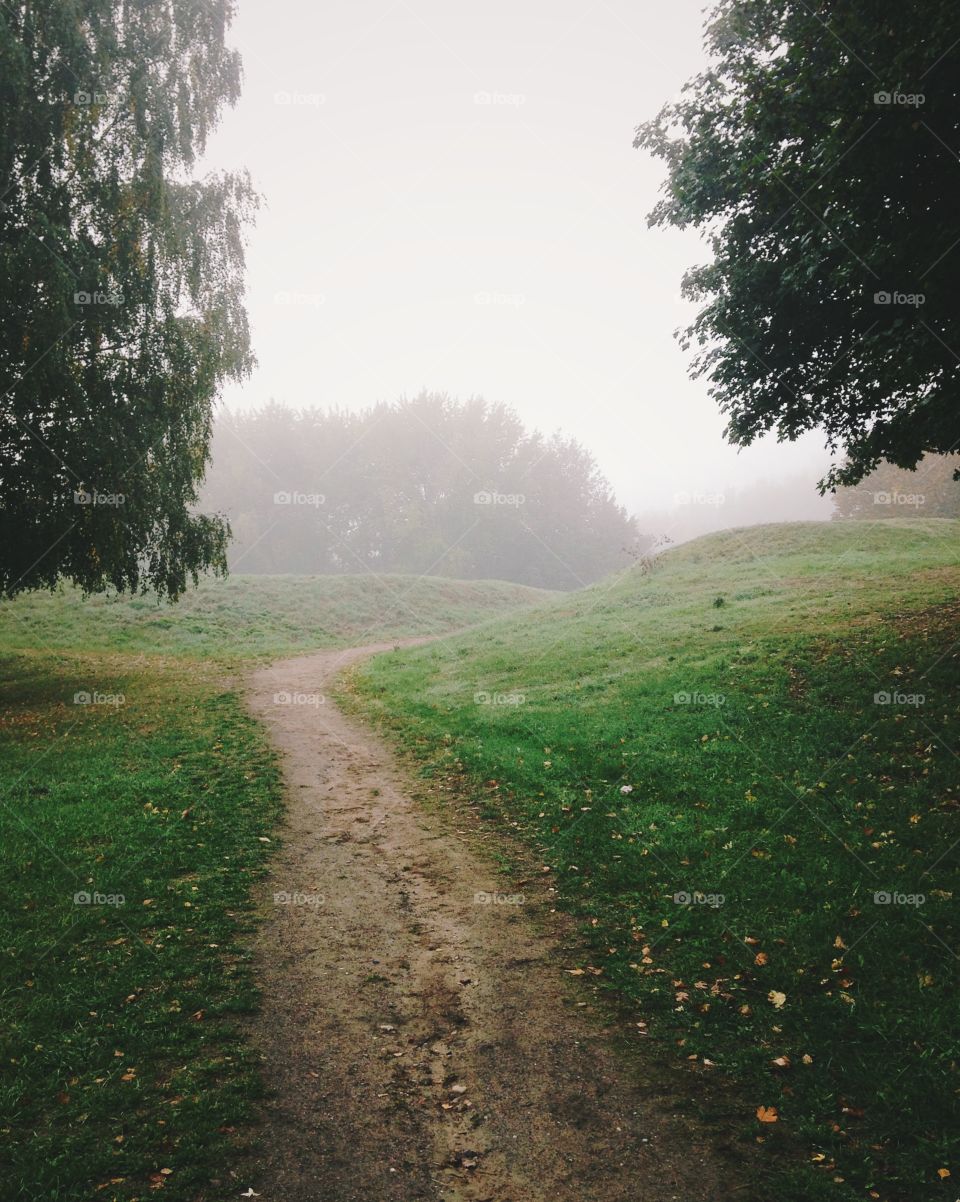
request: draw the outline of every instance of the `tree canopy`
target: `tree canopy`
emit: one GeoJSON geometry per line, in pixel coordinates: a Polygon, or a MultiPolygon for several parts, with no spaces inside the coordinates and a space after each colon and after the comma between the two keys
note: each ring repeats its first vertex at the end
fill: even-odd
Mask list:
{"type": "Polygon", "coordinates": [[[684,337],[685,348],[696,347],[692,371],[705,375],[728,420],[727,437],[744,446],[769,430],[786,440],[819,426],[839,459],[820,486],[853,485],[883,460],[911,469],[926,452],[949,452],[960,442],[960,292],[955,283],[960,262],[960,207],[957,203],[960,138],[960,9],[942,0],[836,4],[821,0],[723,0],[713,13],[706,38],[712,64],[651,122],[638,128],[635,142],[667,163],[665,194],[650,216],[651,224],[698,227],[706,236],[713,259],[685,275],[684,292],[704,305],[684,337]]]}
{"type": "Polygon", "coordinates": [[[256,412],[220,415],[215,426],[212,463],[202,496],[204,506],[227,514],[235,536],[230,548],[230,569],[253,573],[319,573],[392,572],[509,580],[543,587],[575,588],[630,562],[642,547],[633,523],[617,502],[589,454],[573,440],[526,432],[513,411],[476,398],[460,404],[443,395],[426,394],[394,404],[379,404],[361,412],[309,410],[298,412],[274,405],[256,412]]]}
{"type": "Polygon", "coordinates": [[[874,521],[889,518],[934,517],[960,519],[960,487],[955,480],[960,467],[960,455],[928,455],[912,470],[902,469],[885,462],[863,479],[858,486],[838,489],[834,497],[834,517],[874,521]]]}
{"type": "Polygon", "coordinates": [[[242,302],[243,226],[256,203],[245,174],[194,178],[194,166],[221,111],[239,96],[241,64],[224,40],[233,12],[233,0],[176,0],[155,4],[100,0],[12,0],[0,7],[0,189],[0,271],[6,283],[0,298],[0,594],[51,585],[64,576],[87,590],[153,588],[174,597],[206,567],[223,568],[228,530],[222,520],[195,513],[196,488],[208,456],[212,406],[222,380],[241,377],[250,366],[247,320],[242,302]]]}

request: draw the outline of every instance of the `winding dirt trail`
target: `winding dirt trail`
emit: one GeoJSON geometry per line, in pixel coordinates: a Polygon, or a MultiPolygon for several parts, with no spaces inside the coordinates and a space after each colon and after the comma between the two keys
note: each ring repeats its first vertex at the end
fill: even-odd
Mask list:
{"type": "Polygon", "coordinates": [[[255,1186],[263,1202],[714,1202],[742,1196],[728,1178],[729,1163],[673,1110],[678,1096],[645,1061],[644,1049],[620,1043],[596,1015],[589,990],[564,972],[569,965],[548,910],[529,897],[525,904],[482,904],[477,893],[509,892],[456,817],[430,813],[415,805],[400,767],[380,737],[340,711],[327,694],[334,675],[345,666],[392,643],[289,659],[254,673],[248,697],[252,712],[266,724],[281,755],[289,803],[282,847],[273,860],[255,957],[264,1003],[254,1034],[271,1094],[260,1133],[263,1170],[255,1186]],[[293,703],[275,703],[277,693],[301,694],[293,703]],[[320,705],[301,699],[324,694],[320,705]]]}

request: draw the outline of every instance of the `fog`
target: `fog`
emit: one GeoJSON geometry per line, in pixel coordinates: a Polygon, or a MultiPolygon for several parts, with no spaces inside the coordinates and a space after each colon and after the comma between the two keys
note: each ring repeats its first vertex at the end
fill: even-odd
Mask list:
{"type": "Polygon", "coordinates": [[[244,0],[230,37],[245,61],[245,91],[208,146],[208,167],[248,168],[265,201],[248,247],[248,304],[259,363],[250,380],[225,390],[224,405],[234,411],[260,408],[272,399],[294,408],[339,406],[352,411],[426,390],[509,405],[528,428],[570,435],[591,451],[623,506],[681,537],[731,523],[829,516],[832,507],[813,490],[830,459],[815,434],[796,444],[764,443],[739,452],[722,440],[723,419],[702,382],[688,379],[686,358],[672,334],[693,312],[678,296],[683,270],[706,256],[697,235],[646,228],[662,177],[661,166],[631,146],[634,126],[654,115],[703,64],[701,5],[691,0],[666,5],[529,0],[520,6],[499,0],[471,7],[428,0],[313,4],[312,0],[244,0]]]}

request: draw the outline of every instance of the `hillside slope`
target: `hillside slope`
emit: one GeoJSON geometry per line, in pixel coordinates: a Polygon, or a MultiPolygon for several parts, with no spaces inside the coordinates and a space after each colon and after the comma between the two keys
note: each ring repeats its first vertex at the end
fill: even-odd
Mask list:
{"type": "Polygon", "coordinates": [[[373,660],[351,679],[356,703],[386,723],[419,760],[438,792],[464,795],[536,848],[564,905],[582,917],[588,969],[636,1004],[636,1020],[702,1071],[728,1073],[743,1082],[759,1111],[744,1112],[758,1140],[804,1148],[809,1164],[784,1183],[780,1199],[950,1198],[950,1119],[957,1089],[955,1004],[958,934],[954,904],[960,800],[958,682],[960,522],[932,521],[767,526],[708,536],[580,593],[458,639],[373,660]]]}
{"type": "Polygon", "coordinates": [[[349,576],[231,576],[225,579],[206,578],[175,605],[158,602],[155,596],[82,596],[77,590],[64,588],[52,593],[30,593],[0,604],[0,649],[95,650],[199,656],[274,656],[302,650],[421,635],[441,634],[552,598],[554,594],[506,582],[452,580],[444,578],[369,574],[349,576]]]}

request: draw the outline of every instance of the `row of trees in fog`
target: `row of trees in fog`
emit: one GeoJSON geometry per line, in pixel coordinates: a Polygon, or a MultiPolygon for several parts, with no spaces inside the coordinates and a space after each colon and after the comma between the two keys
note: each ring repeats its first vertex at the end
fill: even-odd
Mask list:
{"type": "Polygon", "coordinates": [[[924,457],[915,469],[904,469],[890,463],[883,463],[856,487],[837,489],[834,499],[836,517],[866,520],[913,517],[938,518],[960,518],[960,482],[954,476],[960,469],[960,455],[932,455],[924,457]]]}
{"type": "Polygon", "coordinates": [[[528,432],[510,409],[475,398],[460,404],[445,396],[423,393],[415,398],[355,412],[288,409],[274,404],[253,413],[221,413],[213,429],[212,462],[201,494],[201,509],[225,514],[233,530],[229,559],[232,570],[253,573],[350,573],[366,571],[417,573],[464,578],[497,578],[557,589],[576,588],[627,564],[647,546],[587,451],[572,439],[528,432]]]}

